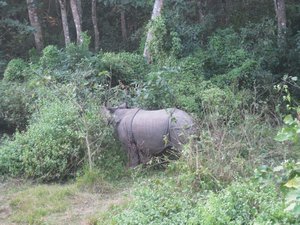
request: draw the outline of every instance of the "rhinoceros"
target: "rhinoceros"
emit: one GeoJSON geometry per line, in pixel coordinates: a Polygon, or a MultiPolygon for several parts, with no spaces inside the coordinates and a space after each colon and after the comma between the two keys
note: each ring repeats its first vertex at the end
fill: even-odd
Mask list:
{"type": "Polygon", "coordinates": [[[150,160],[152,156],[160,154],[166,149],[172,147],[179,150],[182,145],[188,142],[189,138],[194,132],[194,123],[192,117],[182,110],[176,108],[172,108],[157,110],[145,110],[138,108],[128,108],[126,104],[121,105],[121,106],[113,108],[106,108],[109,112],[112,121],[114,125],[123,148],[127,154],[129,163],[129,167],[134,167],[142,163],[145,164],[150,160]]]}

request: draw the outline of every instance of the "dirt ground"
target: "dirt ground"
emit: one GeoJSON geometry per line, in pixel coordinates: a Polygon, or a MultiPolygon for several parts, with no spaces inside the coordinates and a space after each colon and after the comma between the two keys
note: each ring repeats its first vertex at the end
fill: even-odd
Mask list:
{"type": "MultiPolygon", "coordinates": [[[[92,224],[93,218],[97,218],[97,215],[104,213],[111,208],[110,207],[124,204],[129,201],[130,198],[128,193],[131,191],[127,188],[121,189],[117,189],[109,193],[91,193],[87,191],[76,190],[72,195],[61,201],[68,201],[67,206],[65,210],[48,214],[42,217],[42,220],[37,221],[35,220],[30,221],[30,216],[28,221],[18,221],[13,218],[18,214],[29,214],[33,212],[27,212],[26,208],[21,210],[25,211],[23,212],[19,210],[17,212],[13,206],[14,198],[20,193],[31,189],[36,185],[14,180],[15,181],[4,182],[0,183],[0,224],[3,225],[26,224],[47,224],[64,225],[68,224],[81,225],[87,225],[92,224]]],[[[62,185],[56,184],[59,189],[62,185]]],[[[43,188],[47,189],[47,186],[43,188]]]]}

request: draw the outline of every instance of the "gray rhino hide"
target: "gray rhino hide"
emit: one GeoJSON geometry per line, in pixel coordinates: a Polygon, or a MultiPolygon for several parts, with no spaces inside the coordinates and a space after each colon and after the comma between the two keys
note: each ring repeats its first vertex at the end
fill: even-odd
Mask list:
{"type": "Polygon", "coordinates": [[[193,119],[185,112],[176,108],[149,111],[136,108],[132,109],[117,108],[113,113],[113,117],[115,122],[118,137],[127,153],[129,160],[129,166],[132,167],[136,166],[141,163],[145,163],[149,161],[152,156],[162,152],[169,147],[174,147],[178,150],[182,144],[187,143],[189,137],[193,132],[193,119]]]}

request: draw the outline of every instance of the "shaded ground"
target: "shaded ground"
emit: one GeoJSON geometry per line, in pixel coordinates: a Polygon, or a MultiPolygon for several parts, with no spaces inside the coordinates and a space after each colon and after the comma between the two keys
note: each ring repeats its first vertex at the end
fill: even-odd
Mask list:
{"type": "Polygon", "coordinates": [[[72,224],[85,225],[92,224],[93,219],[97,218],[97,215],[106,211],[115,205],[122,205],[129,201],[130,197],[130,187],[122,188],[117,188],[108,193],[90,193],[87,191],[80,191],[75,184],[61,185],[57,184],[53,185],[39,185],[24,183],[14,180],[15,181],[4,182],[0,183],[0,225],[27,224],[58,224],[72,224]]]}

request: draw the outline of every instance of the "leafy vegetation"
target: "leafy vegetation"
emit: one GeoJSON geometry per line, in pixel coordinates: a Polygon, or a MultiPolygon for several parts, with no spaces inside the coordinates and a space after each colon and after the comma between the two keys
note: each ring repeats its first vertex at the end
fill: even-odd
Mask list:
{"type": "MultiPolygon", "coordinates": [[[[90,207],[99,206],[97,196],[103,197],[103,207],[85,219],[91,224],[288,224],[300,224],[299,180],[300,132],[299,85],[300,79],[300,23],[299,2],[295,0],[285,0],[287,27],[281,35],[278,12],[274,11],[274,2],[265,0],[228,1],[186,1],[182,0],[164,1],[163,13],[154,20],[149,20],[153,1],[125,1],[105,0],[97,1],[96,11],[101,38],[98,49],[94,48],[96,37],[91,19],[92,1],[81,1],[83,33],[81,41],[75,44],[76,22],[69,23],[71,43],[63,43],[66,34],[62,32],[59,6],[48,0],[36,5],[41,21],[45,48],[35,50],[33,36],[38,30],[29,26],[27,5],[8,0],[0,0],[0,114],[0,180],[5,182],[13,178],[31,180],[37,183],[13,191],[8,195],[1,195],[0,223],[41,224],[49,222],[49,217],[70,212],[70,206],[84,195],[91,194],[90,207]],[[103,105],[114,106],[126,101],[130,106],[152,110],[171,107],[183,109],[194,117],[197,129],[194,139],[184,147],[175,160],[162,156],[155,157],[147,164],[132,169],[126,168],[126,157],[103,110],[103,105]],[[148,30],[152,36],[149,46],[151,54],[151,64],[142,55],[148,30]],[[105,205],[104,200],[116,191],[117,200],[105,205]],[[2,222],[1,214],[12,211],[9,219],[2,222]]],[[[74,18],[68,9],[67,19],[74,18]]]]}

